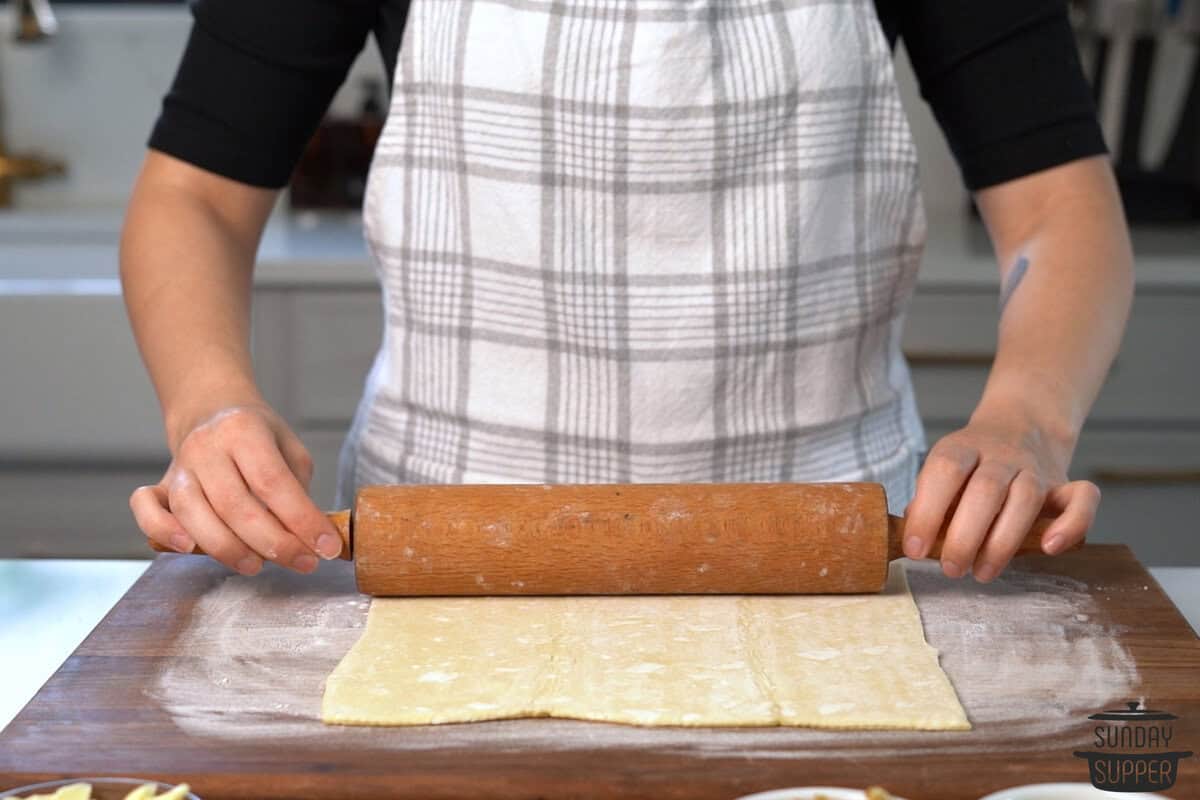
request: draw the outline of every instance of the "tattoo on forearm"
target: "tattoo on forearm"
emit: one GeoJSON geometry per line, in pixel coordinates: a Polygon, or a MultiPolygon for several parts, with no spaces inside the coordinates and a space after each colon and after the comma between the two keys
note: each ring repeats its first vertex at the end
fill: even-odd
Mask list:
{"type": "Polygon", "coordinates": [[[999,313],[1003,314],[1005,308],[1013,293],[1026,273],[1029,263],[1027,256],[1020,256],[1007,277],[1001,291],[1001,295],[999,301],[999,313]]]}

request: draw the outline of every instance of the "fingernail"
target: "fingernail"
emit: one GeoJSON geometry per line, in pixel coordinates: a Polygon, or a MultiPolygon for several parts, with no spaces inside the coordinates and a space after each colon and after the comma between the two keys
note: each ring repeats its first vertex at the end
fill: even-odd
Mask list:
{"type": "Polygon", "coordinates": [[[1043,550],[1047,553],[1054,554],[1058,551],[1062,541],[1057,535],[1043,541],[1043,550]]]}
{"type": "Polygon", "coordinates": [[[236,563],[236,570],[243,575],[255,575],[261,568],[261,561],[255,556],[247,556],[236,563]]]}
{"type": "Polygon", "coordinates": [[[321,534],[316,541],[316,550],[326,560],[335,558],[340,554],[342,547],[342,540],[337,536],[330,534],[321,534]]]}
{"type": "Polygon", "coordinates": [[[997,572],[994,566],[990,564],[984,564],[974,571],[974,575],[977,581],[985,583],[989,582],[996,576],[997,572]]]}
{"type": "Polygon", "coordinates": [[[318,565],[318,561],[314,556],[307,554],[302,554],[293,559],[292,564],[293,568],[304,573],[309,573],[316,569],[318,565]]]}
{"type": "Polygon", "coordinates": [[[950,560],[944,560],[942,563],[943,572],[947,577],[958,578],[962,576],[965,571],[958,563],[950,560]]]}
{"type": "Polygon", "coordinates": [[[915,536],[911,536],[906,539],[904,546],[904,550],[907,557],[915,559],[921,558],[923,554],[923,544],[921,539],[915,536]]]}
{"type": "Polygon", "coordinates": [[[194,548],[194,544],[189,537],[181,533],[171,534],[170,541],[173,548],[182,553],[190,553],[194,548]]]}

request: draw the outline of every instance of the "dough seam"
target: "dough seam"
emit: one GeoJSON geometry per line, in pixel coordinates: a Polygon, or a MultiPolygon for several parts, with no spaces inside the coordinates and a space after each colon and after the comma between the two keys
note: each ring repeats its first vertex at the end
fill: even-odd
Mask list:
{"type": "Polygon", "coordinates": [[[534,717],[593,720],[641,725],[762,727],[791,726],[838,730],[970,730],[970,723],[925,634],[900,562],[892,564],[886,591],[877,595],[784,596],[513,597],[376,599],[372,604],[363,634],[327,680],[321,715],[326,723],[356,725],[414,725],[534,717]]]}
{"type": "Polygon", "coordinates": [[[781,709],[775,684],[766,667],[767,662],[762,653],[759,638],[754,635],[754,621],[753,616],[750,612],[750,598],[741,595],[737,602],[737,623],[740,641],[746,652],[749,668],[755,684],[765,701],[769,703],[771,708],[771,716],[778,725],[782,719],[781,709]]]}

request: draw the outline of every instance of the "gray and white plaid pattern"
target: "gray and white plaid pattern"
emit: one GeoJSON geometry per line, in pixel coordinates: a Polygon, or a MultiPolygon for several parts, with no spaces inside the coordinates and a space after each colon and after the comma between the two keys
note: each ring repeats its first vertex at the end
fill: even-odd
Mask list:
{"type": "Polygon", "coordinates": [[[357,486],[373,483],[537,483],[875,480],[884,483],[894,512],[908,504],[924,436],[898,340],[922,251],[925,221],[918,193],[916,156],[894,81],[891,54],[869,0],[413,0],[398,59],[391,108],[372,163],[364,212],[367,238],[385,294],[386,332],[340,460],[337,503],[347,506],[357,486]]]}

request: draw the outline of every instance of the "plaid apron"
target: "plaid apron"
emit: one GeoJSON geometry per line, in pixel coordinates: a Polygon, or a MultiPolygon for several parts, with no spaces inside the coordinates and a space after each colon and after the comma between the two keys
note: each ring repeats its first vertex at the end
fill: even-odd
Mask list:
{"type": "Polygon", "coordinates": [[[885,484],[893,514],[910,501],[925,441],[899,339],[926,235],[915,152],[894,80],[892,56],[870,0],[413,0],[398,57],[390,109],[369,174],[364,211],[365,234],[383,290],[385,333],[340,457],[336,505],[347,508],[358,486],[375,483],[526,483],[801,481],[868,480],[885,484]]]}

